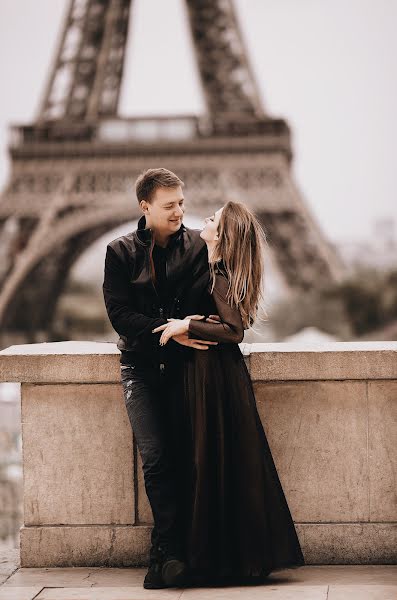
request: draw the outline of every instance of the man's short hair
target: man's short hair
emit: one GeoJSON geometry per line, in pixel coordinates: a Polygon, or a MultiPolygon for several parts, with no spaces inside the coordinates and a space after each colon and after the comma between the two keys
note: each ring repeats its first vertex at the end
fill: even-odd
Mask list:
{"type": "Polygon", "coordinates": [[[176,174],[169,170],[164,168],[152,168],[144,171],[139,175],[136,181],[135,186],[136,195],[139,203],[143,200],[151,202],[155,193],[158,188],[172,188],[180,186],[184,187],[184,182],[178,178],[176,174]]]}

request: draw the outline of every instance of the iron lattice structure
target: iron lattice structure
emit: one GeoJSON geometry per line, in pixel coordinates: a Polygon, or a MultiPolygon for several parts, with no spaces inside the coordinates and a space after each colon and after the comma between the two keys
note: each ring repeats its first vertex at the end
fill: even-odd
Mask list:
{"type": "Polygon", "coordinates": [[[2,329],[25,331],[29,341],[35,341],[36,332],[49,335],[56,307],[71,266],[86,248],[107,231],[140,215],[133,197],[133,183],[139,173],[150,166],[165,166],[173,170],[185,181],[189,211],[198,216],[206,216],[219,207],[227,196],[241,200],[254,209],[264,225],[275,261],[288,287],[306,290],[342,276],[342,266],[333,248],[328,244],[304,203],[291,175],[291,153],[290,129],[284,120],[272,118],[265,113],[235,14],[232,0],[185,0],[186,11],[206,104],[205,113],[199,116],[120,118],[117,111],[124,65],[132,0],[72,0],[69,5],[55,58],[35,122],[28,126],[13,126],[9,150],[12,163],[10,179],[0,199],[0,321],[2,329]]]}

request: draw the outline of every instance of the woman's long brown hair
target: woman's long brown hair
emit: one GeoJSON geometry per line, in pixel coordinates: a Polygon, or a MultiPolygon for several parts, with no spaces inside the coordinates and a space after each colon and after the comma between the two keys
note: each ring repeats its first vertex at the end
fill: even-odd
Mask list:
{"type": "Polygon", "coordinates": [[[218,228],[219,239],[214,249],[209,265],[212,278],[212,290],[215,282],[215,264],[223,271],[229,282],[227,297],[229,304],[239,308],[244,328],[247,329],[251,327],[258,315],[259,308],[261,308],[266,316],[263,291],[264,265],[264,256],[266,241],[266,237],[261,225],[256,216],[242,202],[228,201],[223,208],[218,228]]]}

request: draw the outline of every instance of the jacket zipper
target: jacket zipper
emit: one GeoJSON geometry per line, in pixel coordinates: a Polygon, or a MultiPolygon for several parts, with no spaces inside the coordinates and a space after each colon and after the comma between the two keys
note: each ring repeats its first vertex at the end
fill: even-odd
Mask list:
{"type": "MultiPolygon", "coordinates": [[[[159,365],[160,373],[161,374],[163,374],[165,369],[165,365],[163,361],[162,354],[162,348],[161,346],[159,351],[160,355],[160,359],[161,361],[159,365]]],[[[151,279],[152,286],[155,293],[160,304],[160,298],[157,290],[153,282],[153,278],[149,278],[151,279]]],[[[159,309],[159,314],[162,319],[163,317],[164,312],[162,306],[160,306],[159,309]]],[[[150,265],[150,260],[149,263],[150,265]]]]}
{"type": "MultiPolygon", "coordinates": [[[[164,362],[160,362],[159,369],[160,367],[160,374],[164,374],[165,366],[164,362]]],[[[160,317],[163,318],[164,310],[163,312],[163,307],[160,307],[159,310],[160,317]]],[[[160,352],[161,360],[163,360],[162,356],[161,356],[163,353],[163,349],[164,348],[160,347],[160,352]]]]}
{"type": "MultiPolygon", "coordinates": [[[[165,265],[166,283],[166,287],[168,284],[168,272],[167,257],[165,257],[165,265]]],[[[164,362],[161,362],[160,365],[160,374],[163,375],[165,370],[165,366],[164,362]]],[[[159,309],[160,317],[163,318],[164,318],[164,310],[162,306],[161,305],[159,309]]],[[[160,353],[163,354],[163,348],[161,348],[160,353]]]]}

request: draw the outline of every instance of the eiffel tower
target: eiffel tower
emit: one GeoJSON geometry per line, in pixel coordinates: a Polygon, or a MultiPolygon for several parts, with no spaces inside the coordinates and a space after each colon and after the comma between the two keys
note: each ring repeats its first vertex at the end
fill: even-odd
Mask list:
{"type": "Polygon", "coordinates": [[[143,169],[153,166],[164,166],[176,172],[186,183],[187,211],[199,217],[211,214],[229,197],[241,200],[255,210],[266,230],[272,255],[288,288],[306,290],[341,277],[343,268],[336,253],[327,242],[301,198],[290,172],[292,155],[289,128],[285,120],[272,118],[264,112],[231,0],[185,0],[193,44],[206,104],[205,114],[193,115],[123,118],[118,115],[118,103],[123,73],[132,0],[71,0],[56,54],[35,122],[30,125],[13,127],[9,150],[12,165],[10,178],[0,199],[0,320],[1,331],[24,331],[29,342],[51,339],[51,323],[70,268],[83,251],[104,233],[139,216],[139,208],[133,193],[134,180],[143,169]]]}

